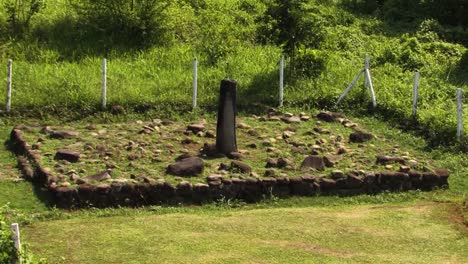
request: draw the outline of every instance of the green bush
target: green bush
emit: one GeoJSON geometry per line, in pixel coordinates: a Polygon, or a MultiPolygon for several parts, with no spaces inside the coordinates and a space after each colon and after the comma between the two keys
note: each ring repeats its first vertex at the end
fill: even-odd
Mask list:
{"type": "Polygon", "coordinates": [[[83,34],[92,34],[97,40],[102,39],[109,45],[119,45],[141,47],[146,47],[157,44],[164,44],[167,40],[167,32],[164,25],[166,19],[164,11],[167,6],[166,2],[155,0],[71,0],[72,5],[80,16],[82,25],[83,34]]]}
{"type": "Polygon", "coordinates": [[[16,255],[16,250],[15,250],[13,241],[11,238],[12,233],[9,225],[4,215],[7,206],[4,206],[0,207],[0,263],[10,263],[12,260],[16,255]]]}
{"type": "Polygon", "coordinates": [[[296,59],[296,65],[295,70],[297,75],[304,78],[312,78],[315,80],[320,76],[325,69],[326,65],[326,60],[323,54],[316,50],[308,49],[303,50],[305,51],[300,51],[296,59]]]}
{"type": "Polygon", "coordinates": [[[45,5],[45,1],[37,0],[6,0],[4,3],[4,7],[6,11],[7,19],[7,27],[11,35],[16,36],[23,36],[29,30],[30,26],[31,18],[39,12],[45,5]]]}

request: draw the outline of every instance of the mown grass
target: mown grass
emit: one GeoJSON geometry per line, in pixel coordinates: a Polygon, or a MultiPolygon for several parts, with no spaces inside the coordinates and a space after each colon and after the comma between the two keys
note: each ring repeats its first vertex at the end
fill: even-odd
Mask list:
{"type": "Polygon", "coordinates": [[[408,263],[462,263],[468,256],[466,251],[467,237],[457,230],[450,221],[450,206],[430,203],[417,203],[409,205],[357,206],[321,207],[223,211],[198,210],[191,213],[176,213],[160,215],[149,214],[136,216],[86,217],[55,221],[47,221],[35,223],[23,229],[23,237],[30,242],[32,251],[47,257],[52,261],[61,260],[66,263],[112,263],[116,262],[135,263],[225,263],[314,263],[318,262],[335,263],[351,262],[408,263]]]}
{"type": "MultiPolygon", "coordinates": [[[[352,197],[301,197],[285,199],[268,199],[256,204],[246,204],[240,201],[221,201],[196,207],[185,206],[161,207],[90,209],[74,211],[61,211],[49,206],[47,196],[43,196],[26,181],[0,180],[0,203],[9,203],[8,219],[20,223],[24,242],[30,244],[30,248],[37,257],[47,257],[50,262],[77,263],[115,262],[152,263],[156,260],[161,263],[251,263],[257,261],[271,263],[347,262],[426,263],[437,263],[441,262],[462,263],[467,256],[464,249],[467,245],[466,224],[466,209],[463,204],[467,197],[466,154],[458,154],[442,149],[428,149],[425,139],[400,131],[374,118],[352,117],[354,121],[364,124],[369,130],[399,144],[412,152],[446,165],[452,172],[449,189],[429,192],[384,193],[376,195],[363,195],[352,197]]],[[[1,129],[5,139],[14,123],[28,122],[21,120],[12,120],[1,129]]],[[[14,166],[15,162],[5,149],[1,149],[0,154],[7,157],[1,164],[14,166]]],[[[143,119],[145,116],[109,116],[115,121],[143,119]]],[[[109,119],[105,116],[100,118],[90,117],[81,121],[85,124],[102,122],[109,119]]],[[[174,120],[197,120],[198,116],[174,116],[174,120]]],[[[16,171],[11,169],[12,178],[19,177],[16,171]]],[[[294,113],[299,109],[286,109],[294,113]]]]}

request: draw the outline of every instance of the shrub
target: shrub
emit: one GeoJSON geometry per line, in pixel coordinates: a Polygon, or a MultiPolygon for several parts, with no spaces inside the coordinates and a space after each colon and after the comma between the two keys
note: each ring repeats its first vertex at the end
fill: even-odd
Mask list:
{"type": "Polygon", "coordinates": [[[11,34],[15,36],[21,36],[29,30],[31,18],[38,13],[41,9],[45,7],[45,1],[37,0],[7,0],[3,3],[5,8],[7,17],[7,27],[11,34]]]}
{"type": "Polygon", "coordinates": [[[164,26],[164,22],[166,18],[164,11],[168,5],[163,2],[158,0],[71,0],[74,7],[80,16],[84,27],[85,34],[93,34],[95,38],[100,39],[104,38],[109,45],[118,44],[127,46],[146,47],[156,44],[161,44],[167,41],[167,33],[164,26]]]}
{"type": "Polygon", "coordinates": [[[318,52],[320,51],[309,49],[305,49],[304,51],[300,51],[297,57],[296,62],[296,74],[301,77],[311,78],[315,79],[319,77],[325,69],[326,64],[326,60],[323,55],[318,52]]]}
{"type": "Polygon", "coordinates": [[[4,215],[5,209],[6,211],[6,206],[2,206],[1,208],[0,206],[0,263],[10,263],[10,262],[16,254],[16,250],[15,250],[13,241],[11,238],[12,233],[9,225],[4,215]]]}
{"type": "MultiPolygon", "coordinates": [[[[285,54],[291,58],[292,71],[294,72],[297,65],[295,56],[300,49],[314,49],[319,47],[325,38],[325,32],[322,26],[323,22],[320,16],[317,14],[315,9],[306,6],[306,0],[274,0],[269,6],[263,18],[263,26],[260,34],[262,39],[280,46],[285,54]]],[[[302,62],[307,64],[307,60],[314,58],[310,54],[302,58],[302,62]]]]}

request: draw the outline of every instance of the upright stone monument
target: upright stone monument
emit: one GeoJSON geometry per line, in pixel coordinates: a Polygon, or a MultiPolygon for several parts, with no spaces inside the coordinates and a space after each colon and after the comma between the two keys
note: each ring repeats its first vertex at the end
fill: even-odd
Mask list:
{"type": "Polygon", "coordinates": [[[227,79],[221,81],[219,102],[218,109],[217,127],[216,136],[216,150],[220,153],[228,155],[232,152],[237,152],[236,131],[236,81],[227,79]]]}

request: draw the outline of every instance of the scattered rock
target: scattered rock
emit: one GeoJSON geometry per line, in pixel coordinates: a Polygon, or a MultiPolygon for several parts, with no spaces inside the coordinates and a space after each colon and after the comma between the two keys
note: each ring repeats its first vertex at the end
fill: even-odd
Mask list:
{"type": "Polygon", "coordinates": [[[372,140],[374,136],[372,134],[365,132],[361,131],[357,131],[352,133],[351,133],[349,137],[350,142],[355,143],[362,143],[372,140]]]}
{"type": "Polygon", "coordinates": [[[324,156],[323,159],[324,162],[326,167],[334,167],[338,162],[340,158],[336,156],[328,155],[326,156],[324,156]]]}
{"type": "Polygon", "coordinates": [[[218,154],[217,147],[216,149],[216,144],[205,143],[203,147],[200,152],[205,155],[210,157],[213,156],[217,156],[218,154]]]}
{"type": "Polygon", "coordinates": [[[204,162],[201,158],[195,157],[189,157],[172,164],[170,164],[167,168],[167,173],[172,175],[183,176],[195,176],[201,173],[202,173],[204,166],[204,162]]]}
{"type": "Polygon", "coordinates": [[[292,160],[285,158],[279,158],[277,161],[277,167],[280,168],[285,168],[289,166],[292,166],[293,163],[292,160]]]}
{"type": "Polygon", "coordinates": [[[247,147],[255,149],[257,148],[257,145],[255,143],[251,143],[247,145],[247,147]]]}
{"type": "Polygon", "coordinates": [[[251,167],[248,165],[239,161],[232,161],[231,164],[231,170],[236,170],[240,172],[241,173],[246,173],[250,174],[251,172],[251,167]]]}
{"type": "Polygon", "coordinates": [[[206,132],[205,135],[206,138],[216,138],[216,136],[215,132],[214,132],[210,130],[206,132]]]}
{"type": "Polygon", "coordinates": [[[111,176],[107,170],[96,174],[92,175],[89,176],[84,178],[84,181],[79,181],[83,179],[81,179],[77,180],[77,183],[81,184],[85,183],[89,181],[96,181],[98,182],[106,180],[111,178],[111,176]],[[82,182],[84,183],[79,183],[82,182]]]}
{"type": "Polygon", "coordinates": [[[274,177],[276,173],[274,169],[268,169],[264,171],[266,172],[265,173],[264,175],[268,177],[274,177]]]}
{"type": "Polygon", "coordinates": [[[338,118],[342,118],[342,114],[333,112],[319,112],[321,113],[317,114],[317,118],[323,121],[328,122],[333,122],[338,118]]]}
{"type": "Polygon", "coordinates": [[[346,148],[342,147],[341,147],[337,150],[337,154],[340,155],[348,153],[348,150],[346,148]]]}
{"type": "Polygon", "coordinates": [[[222,175],[216,174],[212,174],[207,177],[207,182],[214,181],[221,181],[223,177],[222,175]]]}
{"type": "Polygon", "coordinates": [[[229,165],[222,163],[221,163],[218,168],[219,171],[226,171],[230,170],[231,167],[229,165]]]}
{"type": "Polygon", "coordinates": [[[55,157],[55,159],[58,160],[65,160],[71,162],[78,162],[80,158],[80,153],[76,151],[65,149],[60,149],[56,152],[55,157]]]}
{"type": "Polygon", "coordinates": [[[289,124],[296,123],[301,123],[301,118],[296,116],[292,116],[288,117],[289,116],[284,116],[280,119],[284,122],[289,124]]]}
{"type": "Polygon", "coordinates": [[[187,130],[191,131],[195,134],[197,134],[199,132],[205,131],[205,126],[202,124],[192,124],[187,127],[187,130]]]}
{"type": "Polygon", "coordinates": [[[401,172],[408,173],[411,169],[411,168],[407,166],[401,165],[400,168],[399,172],[400,171],[401,172]]]}
{"type": "Polygon", "coordinates": [[[267,158],[267,163],[265,167],[268,168],[274,168],[278,167],[278,163],[277,160],[270,158],[268,160],[267,158]]]}
{"type": "Polygon", "coordinates": [[[196,143],[194,140],[188,137],[184,139],[181,141],[181,144],[188,145],[188,144],[192,144],[196,143]]]}
{"type": "Polygon", "coordinates": [[[331,172],[333,173],[331,174],[333,179],[345,178],[344,177],[345,175],[343,171],[339,170],[335,170],[331,172]]]}
{"type": "Polygon", "coordinates": [[[256,130],[252,129],[250,130],[248,130],[247,133],[248,134],[251,136],[256,137],[260,136],[259,135],[259,134],[256,130]]]}
{"type": "Polygon", "coordinates": [[[243,157],[243,155],[241,153],[237,152],[232,152],[227,155],[228,157],[228,158],[237,160],[241,160],[243,157]]]}
{"type": "Polygon", "coordinates": [[[64,131],[51,131],[50,133],[50,137],[56,139],[67,139],[76,138],[79,134],[78,132],[74,131],[62,130],[64,131]]]}
{"type": "Polygon", "coordinates": [[[242,129],[248,129],[252,128],[248,125],[244,123],[241,122],[237,124],[237,128],[242,129]]]}
{"type": "Polygon", "coordinates": [[[301,169],[308,169],[310,168],[322,171],[325,169],[325,164],[323,158],[315,155],[311,155],[307,157],[306,157],[302,163],[301,165],[301,169]]]}
{"type": "Polygon", "coordinates": [[[384,156],[378,156],[376,162],[378,164],[384,164],[395,163],[399,163],[403,165],[405,165],[406,161],[403,159],[398,157],[384,156]]]}
{"type": "Polygon", "coordinates": [[[282,137],[283,139],[287,139],[293,137],[291,136],[295,135],[295,133],[291,131],[284,131],[282,137]]]}

